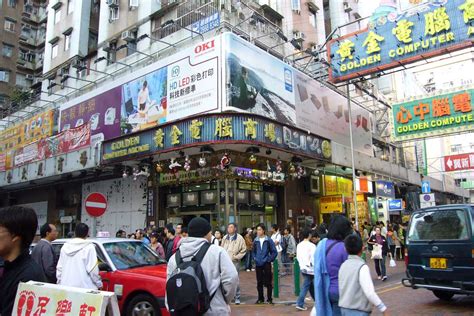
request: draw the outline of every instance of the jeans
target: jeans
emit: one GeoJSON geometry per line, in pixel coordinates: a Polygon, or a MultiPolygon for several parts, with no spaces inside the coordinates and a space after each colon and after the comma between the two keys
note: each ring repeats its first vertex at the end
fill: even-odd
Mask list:
{"type": "Polygon", "coordinates": [[[291,272],[290,271],[292,261],[287,252],[286,251],[282,251],[281,254],[281,258],[282,264],[280,268],[280,271],[287,273],[287,274],[291,272]]]}
{"type": "Polygon", "coordinates": [[[342,316],[369,316],[370,314],[370,313],[363,311],[355,310],[353,309],[341,308],[341,312],[342,316]]]}
{"type": "Polygon", "coordinates": [[[246,255],[245,256],[245,269],[247,270],[251,270],[252,268],[253,255],[252,251],[247,251],[246,255]]]}
{"type": "Polygon", "coordinates": [[[268,301],[272,301],[272,268],[271,263],[268,262],[264,264],[266,265],[260,266],[256,266],[257,285],[258,295],[258,300],[260,301],[264,301],[264,297],[263,288],[264,286],[267,287],[267,297],[268,301]]]}
{"type": "Polygon", "coordinates": [[[341,311],[341,309],[338,304],[339,298],[339,294],[335,294],[329,293],[329,299],[332,306],[332,310],[333,316],[342,316],[341,311]]]}
{"type": "Polygon", "coordinates": [[[379,277],[382,276],[382,277],[386,276],[386,256],[382,256],[382,259],[374,259],[375,266],[376,272],[379,277]]]}
{"type": "MultiPolygon", "coordinates": [[[[240,286],[240,279],[239,281],[238,280],[239,284],[238,283],[237,288],[235,296],[235,300],[240,300],[241,293],[240,286]]],[[[237,262],[233,262],[235,267],[237,271],[237,273],[239,273],[240,267],[240,261],[235,261],[237,262]]]]}
{"type": "Polygon", "coordinates": [[[314,301],[314,287],[313,283],[314,277],[315,276],[303,273],[302,274],[302,275],[304,279],[303,286],[301,289],[300,294],[297,300],[296,305],[300,307],[304,307],[304,300],[309,289],[310,294],[314,301]]]}

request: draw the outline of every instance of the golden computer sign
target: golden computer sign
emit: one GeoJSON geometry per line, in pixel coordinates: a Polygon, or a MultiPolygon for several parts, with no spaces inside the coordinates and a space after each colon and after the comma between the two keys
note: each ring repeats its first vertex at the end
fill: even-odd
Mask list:
{"type": "Polygon", "coordinates": [[[474,0],[437,0],[425,4],[414,9],[400,14],[395,11],[387,15],[372,18],[367,29],[332,40],[328,44],[328,59],[331,65],[329,74],[331,82],[340,82],[362,76],[390,69],[431,57],[473,46],[474,40],[474,0]]]}

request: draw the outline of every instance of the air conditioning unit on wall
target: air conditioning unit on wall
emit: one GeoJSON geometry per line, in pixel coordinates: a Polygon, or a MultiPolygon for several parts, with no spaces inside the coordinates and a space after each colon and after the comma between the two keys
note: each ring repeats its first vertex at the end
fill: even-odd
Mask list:
{"type": "Polygon", "coordinates": [[[135,33],[130,31],[125,31],[121,33],[121,39],[127,42],[131,42],[136,40],[135,35],[135,33]]]}

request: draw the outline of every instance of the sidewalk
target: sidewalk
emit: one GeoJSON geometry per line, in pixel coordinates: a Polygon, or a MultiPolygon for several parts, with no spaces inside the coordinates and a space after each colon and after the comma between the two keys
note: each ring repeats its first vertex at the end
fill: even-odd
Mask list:
{"type": "MultiPolygon", "coordinates": [[[[294,305],[297,298],[294,293],[294,281],[292,274],[280,278],[279,298],[273,298],[275,305],[254,305],[257,300],[256,277],[256,272],[251,272],[241,271],[239,275],[240,279],[241,295],[241,306],[231,305],[232,311],[232,315],[263,315],[267,316],[276,315],[295,315],[310,314],[305,312],[301,313],[295,309],[294,305]]],[[[405,265],[403,261],[397,260],[397,266],[393,268],[389,267],[389,263],[387,259],[387,271],[388,279],[384,282],[378,280],[375,271],[373,260],[368,260],[368,264],[370,268],[376,289],[379,291],[399,284],[401,279],[405,274],[405,265]]],[[[312,307],[314,303],[311,299],[305,301],[309,311],[312,307]]],[[[308,292],[307,297],[311,298],[308,292]]],[[[266,288],[264,292],[266,296],[266,288]]]]}

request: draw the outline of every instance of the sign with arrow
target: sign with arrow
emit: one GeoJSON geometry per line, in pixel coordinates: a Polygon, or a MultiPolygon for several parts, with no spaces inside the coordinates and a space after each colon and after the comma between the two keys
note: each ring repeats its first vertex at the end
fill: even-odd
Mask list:
{"type": "Polygon", "coordinates": [[[431,193],[430,182],[426,180],[423,180],[421,186],[421,190],[423,194],[427,194],[431,193]]]}
{"type": "Polygon", "coordinates": [[[465,153],[467,154],[462,154],[446,156],[444,158],[444,164],[445,170],[446,172],[455,171],[474,169],[474,153],[465,153]]]}

